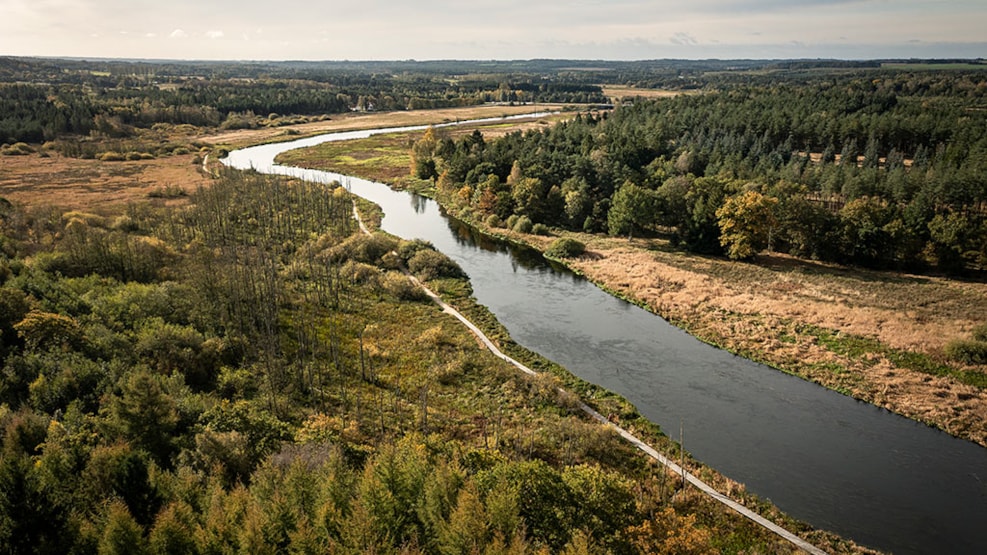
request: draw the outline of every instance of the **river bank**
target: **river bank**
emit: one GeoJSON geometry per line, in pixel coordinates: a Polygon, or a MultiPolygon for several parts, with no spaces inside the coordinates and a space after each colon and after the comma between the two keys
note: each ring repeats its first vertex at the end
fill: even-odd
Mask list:
{"type": "MultiPolygon", "coordinates": [[[[963,381],[976,381],[983,368],[963,368],[948,364],[941,350],[948,341],[965,336],[987,311],[987,285],[937,277],[876,272],[815,263],[781,255],[764,255],[755,263],[743,263],[677,251],[661,240],[615,238],[564,232],[588,245],[585,255],[560,262],[609,291],[650,310],[706,342],[934,427],[987,447],[987,396],[982,388],[963,381]]],[[[544,251],[555,238],[521,234],[499,228],[487,230],[544,251]]]]}
{"type": "Polygon", "coordinates": [[[764,254],[751,264],[684,252],[661,239],[631,239],[555,230],[551,236],[523,234],[502,228],[492,228],[458,210],[455,198],[446,198],[432,186],[406,177],[409,161],[406,146],[416,135],[371,138],[347,144],[333,143],[283,156],[286,163],[349,173],[403,187],[436,199],[444,208],[484,232],[544,251],[557,236],[572,237],[588,245],[585,255],[560,262],[610,292],[648,309],[703,341],[987,447],[987,378],[982,367],[962,367],[947,361],[942,348],[951,340],[966,337],[987,313],[987,284],[946,278],[864,270],[797,259],[786,255],[764,254]]]}
{"type": "MultiPolygon", "coordinates": [[[[977,515],[984,510],[976,480],[985,461],[982,448],[809,383],[708,347],[649,312],[620,301],[581,278],[549,266],[533,252],[491,241],[474,229],[441,215],[437,203],[372,182],[331,173],[269,165],[278,153],[315,144],[308,140],[290,146],[260,147],[238,157],[236,167],[253,167],[319,181],[341,180],[350,189],[380,205],[385,213],[384,230],[401,237],[426,239],[459,263],[470,276],[476,297],[508,328],[511,338],[569,369],[578,377],[627,397],[647,419],[667,429],[678,429],[683,421],[697,458],[749,485],[750,489],[800,518],[868,544],[906,553],[950,548],[953,552],[974,552],[980,535],[977,515]],[[950,468],[953,472],[929,475],[927,468],[950,468]],[[929,524],[918,528],[907,524],[918,519],[929,524]]],[[[300,154],[314,163],[300,162],[291,154],[291,166],[318,166],[323,147],[300,154]]],[[[394,155],[413,138],[392,136],[393,145],[378,144],[384,154],[394,155]]],[[[354,139],[350,134],[327,137],[318,142],[354,139]]],[[[552,241],[549,237],[523,236],[521,240],[552,241]]],[[[353,148],[368,146],[360,140],[353,148]]]]}

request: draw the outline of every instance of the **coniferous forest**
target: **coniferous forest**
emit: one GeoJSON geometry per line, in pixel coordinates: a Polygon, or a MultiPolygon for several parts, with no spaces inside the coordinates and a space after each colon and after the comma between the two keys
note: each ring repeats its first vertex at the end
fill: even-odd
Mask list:
{"type": "Polygon", "coordinates": [[[477,218],[521,219],[537,224],[620,235],[670,234],[674,241],[693,251],[748,259],[766,248],[802,257],[878,268],[938,271],[957,274],[984,269],[987,259],[987,89],[982,73],[886,73],[759,80],[697,94],[639,101],[610,112],[592,114],[537,132],[515,133],[487,146],[478,135],[455,141],[428,136],[415,147],[415,174],[435,179],[446,196],[477,218]]]}

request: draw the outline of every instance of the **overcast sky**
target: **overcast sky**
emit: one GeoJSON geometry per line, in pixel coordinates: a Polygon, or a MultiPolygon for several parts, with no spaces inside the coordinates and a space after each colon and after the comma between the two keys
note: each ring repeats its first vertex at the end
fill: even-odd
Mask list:
{"type": "Polygon", "coordinates": [[[0,0],[0,55],[255,60],[527,59],[531,58],[634,59],[673,58],[786,58],[987,57],[987,0],[498,0],[490,2],[439,0],[274,0],[0,0]]]}

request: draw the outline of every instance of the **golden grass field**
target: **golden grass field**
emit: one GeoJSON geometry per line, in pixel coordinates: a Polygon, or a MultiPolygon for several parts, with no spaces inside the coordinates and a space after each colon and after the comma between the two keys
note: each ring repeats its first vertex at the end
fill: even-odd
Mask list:
{"type": "Polygon", "coordinates": [[[682,91],[659,89],[644,89],[628,86],[601,86],[605,96],[616,99],[637,97],[642,98],[665,98],[677,96],[684,94],[697,94],[697,91],[682,91]]]}
{"type": "Polygon", "coordinates": [[[190,194],[200,186],[209,185],[210,179],[201,172],[193,154],[175,155],[149,160],[108,162],[70,158],[51,152],[45,158],[36,153],[23,156],[5,156],[0,162],[0,195],[15,204],[30,208],[55,207],[104,213],[122,210],[128,203],[150,200],[151,196],[169,190],[157,201],[167,204],[184,203],[183,197],[174,195],[180,190],[190,194]]]}

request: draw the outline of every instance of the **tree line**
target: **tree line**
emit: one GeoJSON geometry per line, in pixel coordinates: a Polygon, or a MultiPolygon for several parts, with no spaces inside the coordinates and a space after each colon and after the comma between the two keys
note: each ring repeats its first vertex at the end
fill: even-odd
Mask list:
{"type": "Polygon", "coordinates": [[[589,114],[547,129],[511,134],[488,145],[477,135],[451,140],[428,136],[415,145],[413,174],[435,179],[446,199],[479,218],[521,216],[534,222],[571,229],[629,235],[665,233],[690,250],[747,258],[766,248],[810,258],[881,268],[934,269],[957,274],[987,265],[987,74],[974,72],[908,73],[887,73],[880,79],[825,74],[805,81],[740,86],[703,94],[636,102],[607,113],[589,114]]]}
{"type": "Polygon", "coordinates": [[[0,143],[49,141],[65,135],[80,135],[107,130],[107,121],[118,135],[129,127],[149,128],[158,123],[214,127],[225,123],[237,126],[248,115],[322,116],[353,111],[386,111],[459,107],[492,102],[518,102],[603,103],[607,101],[597,83],[575,82],[568,76],[533,75],[529,73],[473,73],[466,67],[458,67],[468,75],[414,71],[388,71],[387,66],[358,70],[344,66],[294,66],[290,64],[209,64],[106,61],[94,62],[0,58],[0,143]]]}

